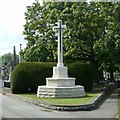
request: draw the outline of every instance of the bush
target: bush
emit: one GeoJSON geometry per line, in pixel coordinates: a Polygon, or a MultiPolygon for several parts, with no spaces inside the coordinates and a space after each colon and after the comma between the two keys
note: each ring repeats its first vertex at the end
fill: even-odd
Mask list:
{"type": "Polygon", "coordinates": [[[20,93],[35,92],[37,89],[38,85],[42,85],[46,84],[45,78],[48,77],[52,76],[52,67],[56,64],[52,63],[40,63],[34,62],[36,63],[32,62],[22,62],[18,64],[13,71],[11,77],[11,89],[13,93],[20,93]]]}
{"type": "Polygon", "coordinates": [[[87,64],[73,63],[74,64],[69,64],[68,66],[69,70],[68,68],[69,76],[77,78],[76,79],[76,85],[80,85],[84,86],[86,92],[91,91],[93,86],[93,81],[95,81],[96,77],[95,71],[95,67],[91,64],[87,64]]]}
{"type": "MultiPolygon", "coordinates": [[[[18,64],[13,71],[11,77],[11,89],[13,93],[21,93],[36,92],[39,85],[45,85],[46,83],[46,77],[52,77],[53,72],[52,70],[53,66],[56,66],[56,63],[46,63],[28,62],[22,62],[18,64]]],[[[72,63],[70,64],[65,65],[68,66],[68,73],[69,77],[75,77],[76,79],[76,84],[84,86],[86,91],[91,91],[92,89],[93,81],[95,78],[94,69],[93,65],[89,64],[72,63]]]]}

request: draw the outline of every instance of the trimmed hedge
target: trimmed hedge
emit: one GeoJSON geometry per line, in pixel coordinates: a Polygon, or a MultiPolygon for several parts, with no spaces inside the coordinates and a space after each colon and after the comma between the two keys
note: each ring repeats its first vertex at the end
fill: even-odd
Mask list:
{"type": "Polygon", "coordinates": [[[30,62],[22,62],[18,64],[13,71],[11,77],[11,89],[13,93],[22,93],[33,92],[37,90],[38,85],[44,85],[46,81],[45,80],[46,77],[48,77],[52,76],[52,69],[53,65],[56,65],[53,63],[46,63],[30,62]]]}
{"type": "MultiPolygon", "coordinates": [[[[46,77],[52,77],[53,71],[53,66],[56,66],[56,63],[49,63],[31,62],[22,62],[18,64],[13,71],[11,77],[11,89],[13,93],[24,93],[33,92],[37,92],[37,89],[39,85],[45,85],[46,83],[46,77]]],[[[94,66],[90,64],[89,64],[71,63],[64,66],[68,66],[68,73],[69,77],[75,77],[76,79],[76,84],[82,85],[84,86],[86,91],[91,91],[92,89],[93,82],[95,79],[95,75],[94,66]]]]}
{"type": "Polygon", "coordinates": [[[68,68],[69,76],[77,78],[76,79],[76,85],[80,85],[84,86],[86,92],[87,92],[91,91],[93,86],[93,82],[97,79],[97,75],[96,77],[97,74],[95,70],[96,70],[94,66],[91,64],[83,64],[77,63],[73,63],[68,65],[69,69],[68,68]]]}

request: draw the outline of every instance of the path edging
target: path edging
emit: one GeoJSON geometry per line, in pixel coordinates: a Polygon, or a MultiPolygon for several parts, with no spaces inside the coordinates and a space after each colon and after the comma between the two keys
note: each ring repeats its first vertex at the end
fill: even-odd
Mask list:
{"type": "Polygon", "coordinates": [[[114,90],[115,89],[115,85],[108,85],[110,86],[106,87],[105,91],[98,96],[97,95],[96,99],[89,104],[79,105],[73,105],[69,106],[67,105],[59,105],[49,104],[49,103],[38,100],[35,100],[31,98],[32,99],[25,97],[14,94],[8,93],[6,91],[5,95],[9,96],[15,99],[22,100],[29,103],[35,104],[35,105],[49,109],[63,111],[81,111],[79,110],[84,111],[88,111],[93,110],[98,108],[100,104],[104,101],[106,96],[110,95],[114,90]]]}

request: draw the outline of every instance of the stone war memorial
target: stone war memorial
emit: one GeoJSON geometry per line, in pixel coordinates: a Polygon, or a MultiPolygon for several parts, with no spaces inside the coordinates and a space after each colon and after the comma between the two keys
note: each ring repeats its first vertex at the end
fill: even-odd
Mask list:
{"type": "Polygon", "coordinates": [[[53,67],[53,76],[50,78],[46,78],[46,85],[44,86],[38,86],[37,95],[37,97],[42,97],[46,98],[49,97],[54,98],[52,97],[61,98],[69,98],[80,97],[85,96],[85,91],[83,86],[79,85],[75,85],[75,78],[71,77],[68,77],[68,71],[66,66],[64,66],[63,61],[63,53],[62,36],[62,30],[66,28],[63,24],[62,26],[62,21],[60,20],[58,20],[58,26],[54,26],[53,29],[54,30],[58,31],[58,61],[57,66],[53,67]]]}

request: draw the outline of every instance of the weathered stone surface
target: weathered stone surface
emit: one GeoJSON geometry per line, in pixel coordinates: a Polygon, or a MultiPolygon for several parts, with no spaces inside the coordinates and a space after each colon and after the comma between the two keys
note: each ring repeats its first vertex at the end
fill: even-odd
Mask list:
{"type": "Polygon", "coordinates": [[[60,67],[56,66],[58,67],[53,67],[53,78],[67,78],[68,76],[67,70],[68,72],[67,67],[63,66],[60,67]]]}
{"type": "Polygon", "coordinates": [[[63,98],[67,98],[80,97],[85,95],[84,87],[79,85],[78,86],[70,87],[52,87],[42,86],[38,86],[37,98],[38,97],[50,97],[63,98]]]}
{"type": "Polygon", "coordinates": [[[51,87],[55,86],[53,87],[71,87],[75,86],[75,78],[67,77],[69,78],[46,78],[46,85],[51,87]]]}

